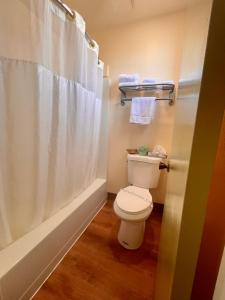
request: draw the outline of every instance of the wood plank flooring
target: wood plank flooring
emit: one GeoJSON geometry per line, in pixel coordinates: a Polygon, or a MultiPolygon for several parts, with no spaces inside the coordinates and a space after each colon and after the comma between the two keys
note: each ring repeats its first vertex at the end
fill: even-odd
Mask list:
{"type": "Polygon", "coordinates": [[[92,222],[79,240],[68,253],[60,264],[34,297],[34,300],[110,300],[149,300],[153,299],[154,285],[161,223],[162,211],[159,207],[155,206],[151,215],[146,224],[145,239],[140,249],[133,251],[125,250],[117,241],[117,234],[119,226],[119,219],[115,216],[112,206],[113,202],[111,198],[92,222]]]}

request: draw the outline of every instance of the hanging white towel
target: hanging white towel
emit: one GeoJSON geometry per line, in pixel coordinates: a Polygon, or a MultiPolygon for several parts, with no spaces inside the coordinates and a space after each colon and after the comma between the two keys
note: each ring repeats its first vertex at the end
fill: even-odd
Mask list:
{"type": "Polygon", "coordinates": [[[145,125],[152,123],[151,122],[154,118],[156,102],[156,97],[136,97],[132,98],[131,110],[130,117],[130,123],[140,124],[145,125]]]}

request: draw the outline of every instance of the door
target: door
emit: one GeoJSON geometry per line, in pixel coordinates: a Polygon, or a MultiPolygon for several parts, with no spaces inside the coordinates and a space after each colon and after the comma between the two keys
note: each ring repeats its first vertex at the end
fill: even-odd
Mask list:
{"type": "Polygon", "coordinates": [[[220,0],[208,1],[191,0],[186,13],[186,28],[178,91],[172,148],[170,159],[171,170],[168,176],[168,184],[163,217],[155,295],[155,300],[190,300],[192,286],[201,238],[212,170],[215,158],[219,135],[225,103],[224,79],[225,75],[225,28],[224,24],[225,16],[225,2],[220,0]],[[211,20],[209,25],[210,14],[211,20]]]}
{"type": "Polygon", "coordinates": [[[225,243],[225,171],[225,113],[224,116],[217,150],[216,159],[214,165],[208,198],[203,230],[198,258],[193,285],[191,300],[197,300],[201,299],[208,300],[212,300],[220,264],[225,243]]]}

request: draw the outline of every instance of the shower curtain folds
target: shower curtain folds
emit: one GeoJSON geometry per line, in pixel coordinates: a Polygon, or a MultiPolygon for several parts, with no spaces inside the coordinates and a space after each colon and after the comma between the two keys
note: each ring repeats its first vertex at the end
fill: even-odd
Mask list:
{"type": "Polygon", "coordinates": [[[98,64],[98,46],[91,48],[85,38],[85,22],[77,12],[74,21],[68,20],[63,12],[49,0],[9,0],[1,2],[0,19],[0,150],[0,249],[31,230],[58,211],[88,187],[97,178],[99,140],[102,108],[102,94],[103,64],[98,64]]]}

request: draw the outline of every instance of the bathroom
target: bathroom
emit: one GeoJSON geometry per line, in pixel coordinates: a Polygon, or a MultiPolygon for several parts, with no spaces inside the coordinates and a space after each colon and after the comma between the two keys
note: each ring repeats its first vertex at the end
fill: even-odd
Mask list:
{"type": "Polygon", "coordinates": [[[224,80],[225,76],[225,2],[220,0],[38,0],[0,0],[0,232],[0,300],[37,299],[99,299],[214,300],[224,300],[224,249],[225,235],[224,178],[224,166],[225,104],[224,80]]]}

